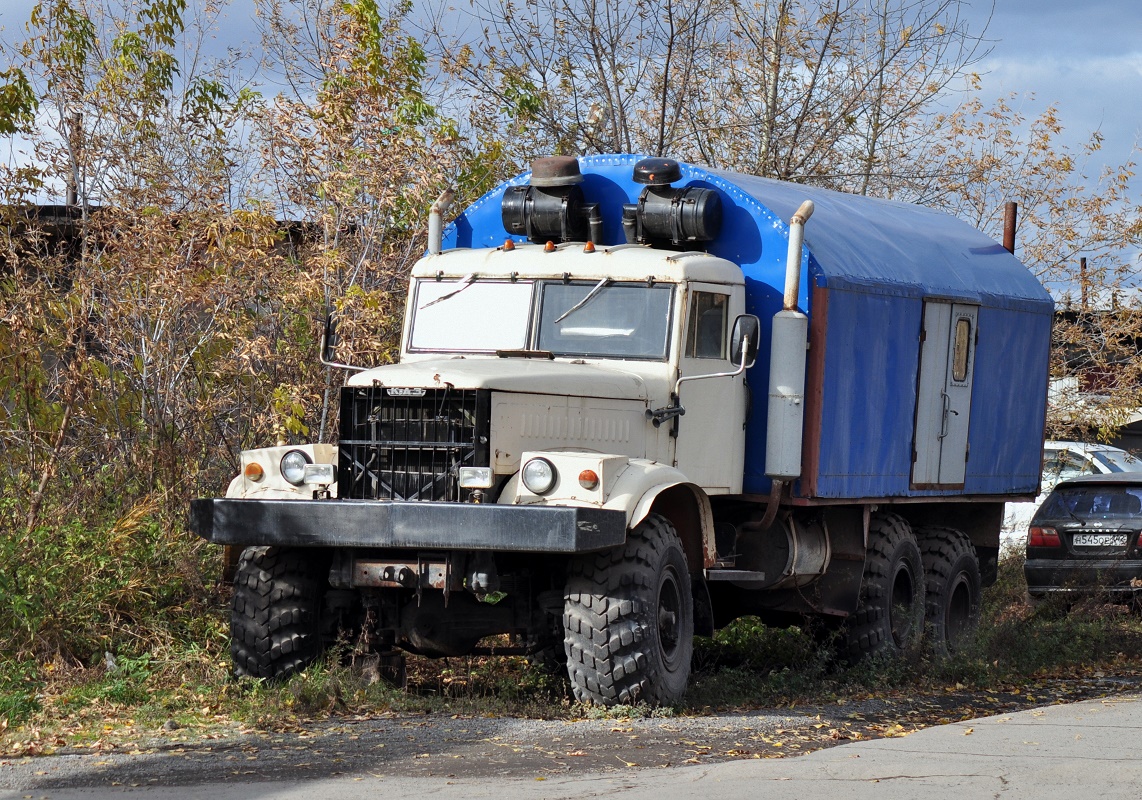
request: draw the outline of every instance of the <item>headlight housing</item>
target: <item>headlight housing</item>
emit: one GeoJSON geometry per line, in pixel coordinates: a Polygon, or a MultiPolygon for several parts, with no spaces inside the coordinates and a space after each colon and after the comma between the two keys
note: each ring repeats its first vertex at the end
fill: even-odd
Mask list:
{"type": "Polygon", "coordinates": [[[331,464],[307,464],[303,471],[304,481],[307,485],[320,486],[327,486],[332,485],[335,481],[335,465],[331,464]]]}
{"type": "Polygon", "coordinates": [[[521,476],[525,487],[531,492],[537,495],[542,495],[554,489],[557,479],[557,471],[553,463],[544,458],[532,458],[524,465],[521,476]]]}
{"type": "Polygon", "coordinates": [[[460,489],[484,489],[491,488],[494,484],[494,476],[491,467],[460,467],[458,471],[460,489]]]}
{"type": "Polygon", "coordinates": [[[280,461],[280,471],[285,480],[296,486],[301,486],[304,482],[306,465],[311,463],[309,458],[303,451],[294,449],[287,452],[280,461]]]}

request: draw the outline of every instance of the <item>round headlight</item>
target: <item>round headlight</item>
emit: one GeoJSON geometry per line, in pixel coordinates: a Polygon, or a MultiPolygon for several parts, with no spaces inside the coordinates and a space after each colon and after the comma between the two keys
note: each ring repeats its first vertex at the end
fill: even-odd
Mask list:
{"type": "Polygon", "coordinates": [[[555,467],[551,462],[543,458],[535,458],[528,461],[524,466],[522,472],[522,480],[526,488],[533,493],[541,495],[551,490],[555,485],[557,474],[555,467]]]}
{"type": "Polygon", "coordinates": [[[280,471],[284,478],[290,483],[297,486],[303,485],[304,480],[304,472],[306,465],[310,463],[310,460],[306,454],[299,450],[291,450],[282,457],[280,464],[280,471]]]}

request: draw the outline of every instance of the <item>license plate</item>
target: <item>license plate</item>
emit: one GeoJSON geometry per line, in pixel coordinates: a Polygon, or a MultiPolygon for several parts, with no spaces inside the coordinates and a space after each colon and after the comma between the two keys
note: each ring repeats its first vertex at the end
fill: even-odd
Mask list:
{"type": "Polygon", "coordinates": [[[1123,547],[1127,544],[1128,538],[1128,534],[1095,533],[1075,533],[1073,536],[1073,544],[1077,546],[1100,547],[1123,547]]]}

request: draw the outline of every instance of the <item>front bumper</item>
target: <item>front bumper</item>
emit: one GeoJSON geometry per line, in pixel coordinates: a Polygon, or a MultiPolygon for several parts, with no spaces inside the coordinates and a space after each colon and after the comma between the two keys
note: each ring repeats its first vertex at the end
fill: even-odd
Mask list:
{"type": "Polygon", "coordinates": [[[1119,594],[1134,594],[1142,589],[1131,585],[1132,580],[1142,579],[1142,559],[1028,559],[1023,566],[1029,594],[1035,595],[1054,593],[1066,593],[1087,594],[1096,593],[1119,594]]]}
{"type": "Polygon", "coordinates": [[[261,500],[217,498],[191,501],[190,530],[214,544],[252,546],[399,548],[551,553],[579,553],[603,550],[625,542],[626,524],[624,512],[596,508],[453,503],[350,500],[261,500]]]}

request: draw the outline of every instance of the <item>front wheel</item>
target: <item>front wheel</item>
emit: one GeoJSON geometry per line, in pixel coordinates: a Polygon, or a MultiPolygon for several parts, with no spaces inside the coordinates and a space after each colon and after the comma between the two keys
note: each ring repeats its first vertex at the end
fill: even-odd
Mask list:
{"type": "Polygon", "coordinates": [[[569,678],[576,700],[610,706],[643,702],[656,706],[678,702],[687,688],[693,645],[694,622],[692,594],[686,559],[680,540],[670,520],[653,513],[630,532],[624,545],[603,553],[585,556],[573,562],[566,586],[564,610],[565,651],[569,678]]]}
{"type": "Polygon", "coordinates": [[[917,537],[923,560],[926,579],[926,622],[933,650],[937,655],[948,656],[962,649],[974,636],[979,622],[982,590],[978,558],[974,546],[965,534],[955,529],[934,526],[917,529],[917,537]]]}
{"type": "Polygon", "coordinates": [[[303,670],[323,652],[320,612],[326,571],[320,560],[302,550],[272,547],[249,547],[242,552],[235,572],[231,619],[231,653],[237,675],[259,678],[283,679],[303,670]]]}

